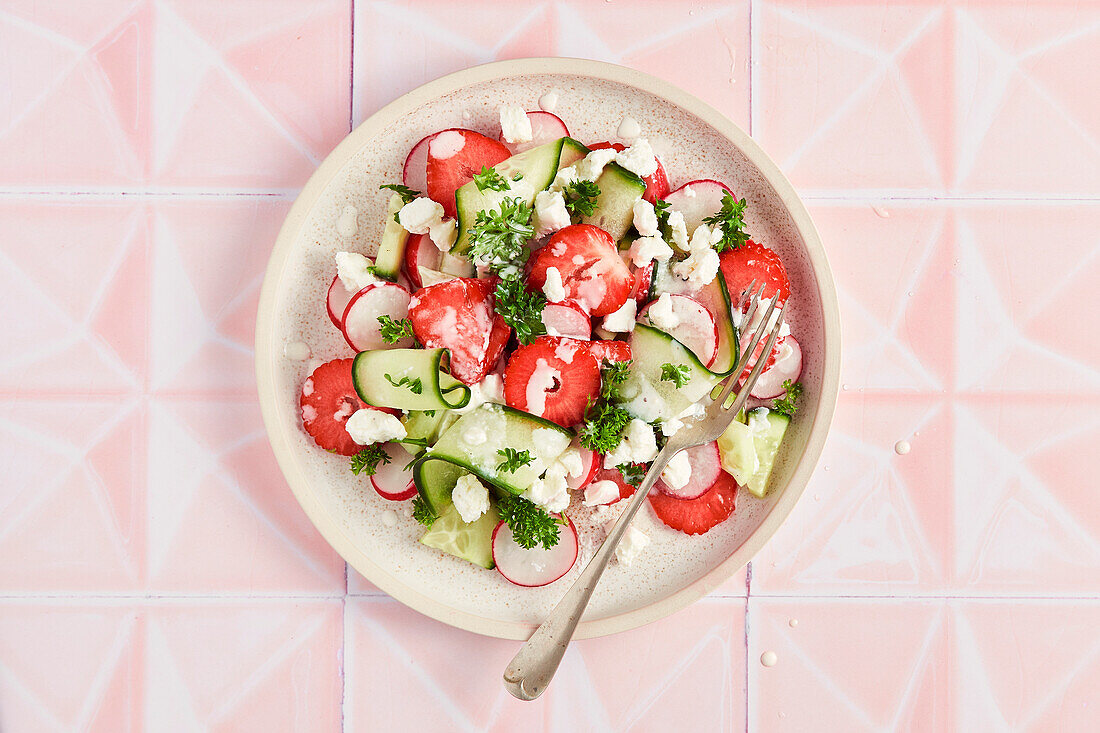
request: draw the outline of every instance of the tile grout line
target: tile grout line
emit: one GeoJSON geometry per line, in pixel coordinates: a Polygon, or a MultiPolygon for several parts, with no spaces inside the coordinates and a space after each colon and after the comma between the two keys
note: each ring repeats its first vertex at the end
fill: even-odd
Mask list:
{"type": "Polygon", "coordinates": [[[750,656],[749,652],[750,634],[751,583],[752,577],[752,560],[746,564],[746,590],[744,620],[744,646],[745,650],[744,663],[744,683],[745,689],[744,724],[746,733],[749,731],[750,712],[749,708],[751,699],[750,692],[750,656]]]}

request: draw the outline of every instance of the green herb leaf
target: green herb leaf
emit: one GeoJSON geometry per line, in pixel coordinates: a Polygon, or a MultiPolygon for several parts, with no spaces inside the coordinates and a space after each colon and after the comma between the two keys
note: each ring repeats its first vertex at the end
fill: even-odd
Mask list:
{"type": "Polygon", "coordinates": [[[518,172],[513,175],[512,180],[512,181],[517,182],[523,179],[523,174],[520,172],[518,172]]]}
{"type": "Polygon", "coordinates": [[[486,190],[505,191],[510,188],[508,181],[494,169],[483,165],[480,173],[474,174],[473,180],[478,190],[482,192],[486,190]]]}
{"type": "Polygon", "coordinates": [[[562,192],[566,207],[571,214],[583,217],[591,216],[595,212],[597,198],[600,194],[600,190],[596,182],[585,180],[577,180],[565,186],[562,192]]]}
{"type": "Polygon", "coordinates": [[[533,210],[530,205],[518,198],[505,198],[499,210],[479,211],[474,224],[469,230],[470,258],[480,262],[507,279],[516,279],[529,254],[526,243],[535,236],[535,230],[532,221],[533,210]]]}
{"type": "MultiPolygon", "coordinates": [[[[422,195],[422,193],[401,184],[384,184],[378,187],[381,190],[387,189],[392,191],[400,196],[403,204],[408,204],[416,198],[422,195]]],[[[397,220],[395,214],[395,221],[397,220]]]]}
{"type": "Polygon", "coordinates": [[[793,416],[797,410],[797,402],[803,392],[803,388],[800,382],[793,383],[789,378],[782,383],[782,386],[785,391],[785,395],[774,402],[774,409],[789,416],[793,416]]]}
{"type": "Polygon", "coordinates": [[[639,463],[635,464],[623,463],[625,464],[618,464],[615,468],[619,470],[622,475],[625,482],[637,488],[643,480],[648,469],[646,464],[639,463]]]}
{"type": "Polygon", "coordinates": [[[661,381],[669,381],[675,384],[677,389],[683,387],[690,379],[690,371],[687,365],[676,365],[669,363],[664,363],[661,367],[661,381]]]}
{"type": "Polygon", "coordinates": [[[413,518],[422,525],[430,527],[433,524],[437,517],[434,512],[423,497],[418,495],[413,500],[412,506],[413,518]]]}
{"type": "Polygon", "coordinates": [[[535,291],[527,291],[521,280],[500,279],[495,289],[495,310],[515,332],[520,344],[527,344],[546,332],[542,319],[542,312],[547,303],[542,293],[535,291]]]}
{"type": "Polygon", "coordinates": [[[393,320],[389,315],[380,315],[377,319],[380,325],[380,332],[382,339],[388,343],[396,343],[405,338],[415,338],[412,321],[407,318],[397,321],[393,320]]]}
{"type": "Polygon", "coordinates": [[[653,203],[654,208],[659,227],[663,228],[667,226],[670,210],[670,204],[666,201],[662,199],[655,199],[653,203]]]}
{"type": "Polygon", "coordinates": [[[722,230],[722,239],[714,245],[714,249],[720,253],[726,250],[733,250],[741,248],[748,242],[750,235],[744,231],[744,212],[747,203],[745,199],[738,200],[727,191],[723,196],[721,209],[717,214],[704,218],[704,222],[712,226],[720,225],[722,230]]]}
{"type": "Polygon", "coordinates": [[[504,459],[497,467],[497,471],[514,473],[520,468],[533,463],[534,459],[528,450],[517,451],[516,449],[508,447],[497,451],[504,459]]]}
{"type": "Polygon", "coordinates": [[[560,538],[559,523],[545,511],[527,499],[513,495],[507,495],[498,500],[498,507],[501,516],[511,530],[515,541],[524,549],[533,549],[537,544],[548,550],[557,544],[560,538]]]}
{"type": "Polygon", "coordinates": [[[388,382],[395,387],[400,387],[405,386],[414,394],[422,394],[423,388],[422,383],[420,378],[410,379],[407,375],[402,377],[399,381],[395,381],[389,373],[383,375],[388,382]]]}
{"type": "Polygon", "coordinates": [[[605,400],[614,400],[619,398],[618,389],[628,378],[631,361],[615,362],[604,359],[601,368],[602,385],[601,390],[601,398],[605,400]]]}
{"type": "Polygon", "coordinates": [[[351,471],[356,475],[363,473],[369,476],[374,475],[380,462],[383,464],[389,464],[392,460],[384,450],[382,445],[377,443],[368,446],[354,455],[351,459],[350,463],[351,471]]]}
{"type": "Polygon", "coordinates": [[[585,421],[580,430],[579,440],[583,446],[602,454],[606,454],[618,446],[622,439],[622,435],[631,417],[625,410],[614,403],[620,398],[619,389],[629,376],[630,361],[616,363],[604,359],[601,371],[602,382],[600,398],[588,406],[585,421]]]}

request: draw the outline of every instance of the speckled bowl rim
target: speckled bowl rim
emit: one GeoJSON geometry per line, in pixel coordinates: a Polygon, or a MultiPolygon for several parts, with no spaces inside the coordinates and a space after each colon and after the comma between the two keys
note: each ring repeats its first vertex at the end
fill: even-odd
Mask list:
{"type": "Polygon", "coordinates": [[[534,627],[525,623],[494,620],[453,608],[404,584],[352,543],[315,494],[296,458],[288,426],[278,419],[274,333],[276,292],[293,245],[314,205],[345,164],[381,130],[426,102],[470,85],[526,75],[564,75],[589,77],[633,87],[672,103],[711,126],[743,152],[778,194],[804,243],[822,303],[824,361],[819,400],[804,450],[784,491],[758,527],[735,552],[702,577],[657,602],[624,613],[579,623],[575,638],[593,638],[629,630],[668,616],[711,592],[742,568],[780,527],[800,497],[819,458],[833,415],[839,386],[840,366],[840,317],[834,282],[819,234],[792,185],[774,163],[744,131],[712,107],[671,84],[635,70],[612,64],[572,58],[528,58],[489,63],[452,73],[418,87],[382,108],[350,133],[319,166],[301,192],[289,212],[272,251],[262,287],[256,327],[256,372],[261,410],[271,444],[280,467],[300,505],[325,539],[350,565],[378,588],[412,609],[449,625],[488,636],[511,639],[527,639],[534,627]]]}

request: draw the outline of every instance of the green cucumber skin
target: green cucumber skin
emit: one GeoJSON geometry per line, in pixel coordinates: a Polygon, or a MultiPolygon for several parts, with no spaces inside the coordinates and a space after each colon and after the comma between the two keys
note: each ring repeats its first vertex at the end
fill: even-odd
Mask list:
{"type": "Polygon", "coordinates": [[[582,223],[595,225],[607,231],[616,242],[624,238],[632,225],[634,203],[641,199],[646,187],[645,182],[640,177],[615,163],[608,163],[596,183],[600,190],[594,213],[590,216],[582,218],[582,223]]]}
{"type": "Polygon", "coordinates": [[[784,438],[791,421],[790,416],[762,406],[749,411],[746,416],[746,422],[751,421],[753,415],[762,415],[767,421],[769,426],[767,432],[759,438],[754,436],[754,445],[759,463],[758,470],[746,484],[746,488],[757,497],[763,498],[768,490],[772,471],[784,438]],[[774,448],[770,445],[774,441],[774,448]]]}
{"type": "Polygon", "coordinates": [[[395,193],[389,199],[386,222],[374,265],[376,275],[392,282],[396,282],[402,266],[405,248],[409,234],[401,225],[394,220],[394,215],[398,213],[403,206],[401,197],[395,193]]]}
{"type": "Polygon", "coordinates": [[[499,512],[495,506],[491,505],[488,511],[472,523],[463,523],[452,505],[448,505],[419,540],[425,545],[444,552],[486,569],[494,569],[495,563],[492,554],[492,536],[500,519],[499,512]],[[444,540],[449,538],[438,529],[441,524],[461,523],[469,540],[464,552],[453,552],[448,549],[444,540]]]}
{"type": "Polygon", "coordinates": [[[427,410],[461,408],[468,404],[470,397],[470,389],[440,371],[440,363],[444,349],[390,349],[359,352],[355,358],[352,369],[353,385],[360,398],[368,405],[406,410],[427,410]],[[422,387],[421,394],[415,394],[405,387],[396,387],[386,382],[384,376],[390,368],[397,370],[401,365],[401,361],[407,365],[399,370],[412,379],[420,379],[422,387]],[[455,403],[448,402],[443,396],[457,390],[462,395],[455,403]],[[395,361],[391,367],[387,362],[395,361]]]}
{"type": "Polygon", "coordinates": [[[589,148],[573,138],[564,138],[562,151],[559,157],[558,170],[560,170],[574,164],[585,157],[591,151],[589,148]]]}

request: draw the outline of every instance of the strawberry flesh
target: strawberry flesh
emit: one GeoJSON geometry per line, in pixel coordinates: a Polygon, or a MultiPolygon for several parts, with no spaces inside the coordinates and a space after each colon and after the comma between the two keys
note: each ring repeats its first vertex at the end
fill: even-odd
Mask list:
{"type": "Polygon", "coordinates": [[[527,282],[530,290],[541,290],[546,280],[546,272],[552,266],[559,271],[568,302],[575,303],[591,316],[605,316],[619,309],[630,296],[634,286],[634,277],[620,256],[610,235],[596,226],[582,224],[568,226],[555,233],[546,244],[533,255],[527,282]]]}
{"type": "Polygon", "coordinates": [[[456,129],[440,132],[429,145],[426,174],[428,197],[444,206],[446,216],[453,218],[456,214],[455,192],[458,188],[472,180],[473,176],[481,171],[483,167],[492,167],[511,156],[508,148],[498,141],[471,130],[456,129]],[[443,142],[441,135],[461,136],[464,140],[462,145],[435,145],[436,141],[443,142]],[[442,152],[448,157],[435,157],[442,152]]]}
{"type": "Polygon", "coordinates": [[[734,512],[737,485],[733,477],[722,470],[717,480],[705,493],[693,499],[679,499],[657,492],[651,492],[647,497],[657,517],[665,524],[673,529],[692,535],[703,534],[728,518],[734,512]]]}
{"type": "Polygon", "coordinates": [[[601,380],[598,363],[586,347],[586,342],[562,337],[541,336],[529,345],[519,347],[508,361],[503,377],[505,400],[509,406],[543,417],[566,428],[582,421],[588,405],[600,396],[601,380]]]}
{"type": "Polygon", "coordinates": [[[327,451],[347,456],[353,455],[361,450],[362,446],[354,442],[345,427],[347,419],[358,410],[367,406],[358,398],[352,379],[352,358],[329,361],[317,367],[304,383],[300,403],[303,427],[317,445],[327,451]]]}
{"type": "Polygon", "coordinates": [[[453,377],[468,385],[481,381],[499,359],[512,331],[502,317],[496,314],[493,308],[493,291],[495,281],[490,279],[457,278],[420,289],[410,300],[409,315],[417,339],[428,348],[447,348],[450,352],[450,369],[453,377]]]}

